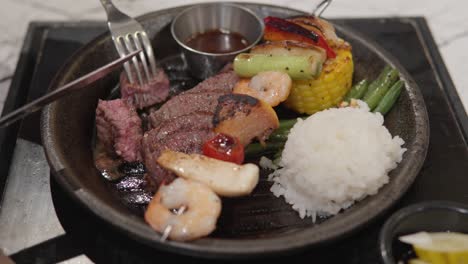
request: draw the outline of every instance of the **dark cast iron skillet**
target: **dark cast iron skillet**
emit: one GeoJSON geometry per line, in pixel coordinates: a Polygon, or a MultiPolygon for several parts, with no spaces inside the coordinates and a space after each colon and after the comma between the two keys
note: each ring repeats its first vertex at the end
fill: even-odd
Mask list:
{"type": "MultiPolygon", "coordinates": [[[[366,198],[335,216],[328,219],[321,219],[315,224],[309,219],[301,219],[282,198],[276,198],[269,191],[270,184],[265,179],[261,181],[251,196],[235,199],[223,199],[223,207],[217,230],[211,236],[191,242],[159,241],[160,236],[145,223],[142,217],[125,207],[110,190],[108,185],[95,168],[93,163],[92,144],[95,110],[99,98],[106,98],[118,82],[118,71],[110,75],[86,89],[70,95],[50,105],[43,111],[41,128],[43,144],[53,174],[62,187],[73,197],[96,215],[132,238],[156,248],[182,254],[213,258],[237,258],[289,253],[297,250],[335,240],[361,228],[371,220],[389,208],[405,193],[416,177],[424,161],[429,141],[428,118],[424,102],[418,87],[403,67],[381,48],[353,31],[337,26],[338,34],[352,44],[355,67],[354,82],[363,78],[374,79],[386,64],[396,67],[401,72],[401,77],[406,83],[406,87],[392,111],[386,117],[385,125],[393,135],[398,135],[404,139],[407,151],[398,167],[390,173],[390,182],[381,188],[377,194],[366,198]]],[[[150,35],[157,58],[169,74],[172,82],[184,85],[190,82],[184,65],[180,60],[180,50],[170,34],[168,28],[173,17],[187,6],[153,12],[138,18],[150,35]]],[[[88,44],[72,56],[56,75],[51,85],[51,90],[75,79],[118,57],[109,34],[104,34],[88,44]]],[[[263,17],[268,15],[284,17],[299,15],[301,12],[280,7],[242,3],[263,17]]]]}

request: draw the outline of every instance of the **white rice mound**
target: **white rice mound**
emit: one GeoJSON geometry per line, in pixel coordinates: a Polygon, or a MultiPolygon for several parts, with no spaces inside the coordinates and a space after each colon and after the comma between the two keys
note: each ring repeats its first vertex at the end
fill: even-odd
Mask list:
{"type": "Polygon", "coordinates": [[[270,174],[269,178],[274,181],[271,190],[276,197],[284,196],[285,200],[298,212],[301,218],[311,217],[314,222],[317,216],[329,216],[335,214],[367,196],[376,194],[379,189],[389,181],[388,173],[396,167],[406,149],[402,148],[404,141],[398,136],[393,137],[383,125],[383,116],[378,113],[371,113],[366,105],[360,104],[360,108],[335,108],[319,112],[303,120],[299,119],[290,132],[279,164],[281,168],[270,174]]]}

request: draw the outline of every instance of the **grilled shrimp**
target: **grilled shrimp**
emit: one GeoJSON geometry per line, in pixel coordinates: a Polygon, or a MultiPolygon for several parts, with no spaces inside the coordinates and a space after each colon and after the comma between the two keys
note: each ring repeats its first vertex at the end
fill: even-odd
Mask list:
{"type": "Polygon", "coordinates": [[[250,79],[243,79],[238,82],[234,88],[233,92],[236,93],[249,95],[265,102],[273,107],[276,106],[285,100],[286,100],[289,95],[291,89],[292,83],[290,76],[286,73],[281,72],[277,71],[264,71],[266,72],[261,72],[254,76],[250,79]]]}
{"type": "Polygon", "coordinates": [[[169,235],[169,239],[181,241],[193,240],[210,234],[216,227],[216,223],[221,211],[221,200],[210,188],[200,183],[194,181],[178,178],[168,185],[162,185],[149,204],[145,214],[145,219],[153,229],[161,233],[169,226],[172,227],[169,235]],[[185,206],[187,209],[181,214],[175,214],[173,210],[185,206]]]}

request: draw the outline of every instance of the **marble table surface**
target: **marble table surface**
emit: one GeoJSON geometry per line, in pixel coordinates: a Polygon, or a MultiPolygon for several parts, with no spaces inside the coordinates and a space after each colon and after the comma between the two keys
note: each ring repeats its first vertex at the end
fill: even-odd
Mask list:
{"type": "MultiPolygon", "coordinates": [[[[330,18],[337,17],[366,17],[389,16],[425,16],[427,20],[463,103],[468,110],[468,76],[464,62],[468,59],[468,19],[466,19],[466,11],[468,7],[468,1],[456,0],[430,0],[426,1],[418,0],[411,1],[403,0],[362,0],[358,1],[346,0],[335,0],[322,16],[330,18]]],[[[6,0],[2,0],[0,12],[0,109],[3,108],[4,102],[18,58],[21,45],[30,21],[60,21],[105,20],[105,14],[98,0],[6,0]]],[[[132,16],[137,16],[147,12],[187,4],[201,2],[211,2],[207,0],[115,0],[116,5],[122,10],[132,16]]],[[[256,2],[288,7],[306,11],[311,11],[320,0],[237,0],[237,2],[256,2]]]]}

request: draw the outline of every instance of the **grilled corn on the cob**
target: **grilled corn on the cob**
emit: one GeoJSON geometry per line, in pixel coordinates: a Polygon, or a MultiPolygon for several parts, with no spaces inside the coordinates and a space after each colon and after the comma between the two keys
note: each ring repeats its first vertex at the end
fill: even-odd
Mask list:
{"type": "Polygon", "coordinates": [[[285,102],[286,106],[300,113],[312,114],[319,111],[338,105],[351,87],[354,68],[352,54],[350,48],[342,48],[335,51],[337,55],[335,59],[331,59],[327,60],[323,67],[322,72],[317,79],[309,80],[297,80],[293,82],[291,92],[288,98],[285,102]]]}

